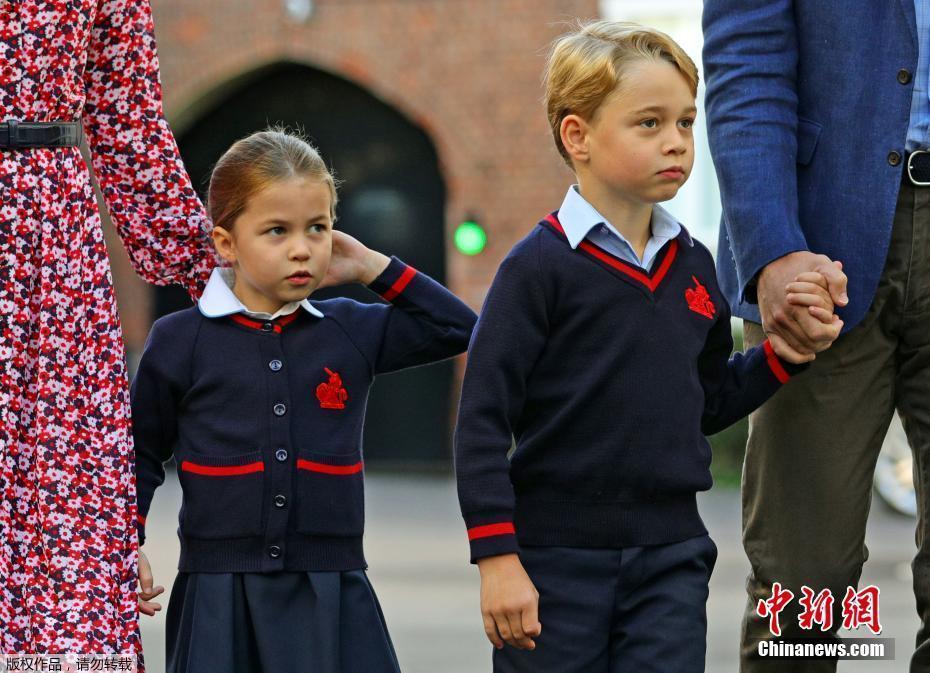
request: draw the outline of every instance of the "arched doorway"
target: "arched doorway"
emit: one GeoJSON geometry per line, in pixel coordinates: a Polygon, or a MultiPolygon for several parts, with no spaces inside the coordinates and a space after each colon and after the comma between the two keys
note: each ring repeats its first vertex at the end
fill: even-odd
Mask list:
{"type": "MultiPolygon", "coordinates": [[[[286,62],[255,71],[227,87],[178,138],[181,153],[194,183],[203,196],[211,167],[223,151],[236,139],[276,123],[303,128],[342,181],[337,227],[385,254],[394,254],[443,283],[445,278],[444,208],[445,191],[434,146],[426,134],[396,110],[350,81],[313,68],[286,62]]],[[[366,423],[366,459],[373,464],[389,463],[447,465],[450,454],[450,397],[454,368],[449,362],[380,377],[371,392],[366,423]]],[[[159,315],[190,305],[188,298],[177,288],[158,289],[154,308],[159,315]]],[[[364,288],[347,286],[314,293],[314,299],[341,295],[367,302],[379,300],[364,288]]]]}

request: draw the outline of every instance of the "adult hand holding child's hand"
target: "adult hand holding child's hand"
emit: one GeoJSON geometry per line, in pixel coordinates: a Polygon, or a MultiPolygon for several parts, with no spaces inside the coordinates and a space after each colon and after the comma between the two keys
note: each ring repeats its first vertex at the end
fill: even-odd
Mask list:
{"type": "Polygon", "coordinates": [[[834,262],[824,255],[819,255],[806,251],[798,251],[784,256],[768,264],[759,275],[757,293],[763,328],[777,354],[790,362],[799,363],[812,361],[817,353],[827,349],[839,335],[843,325],[842,321],[832,313],[832,307],[825,307],[816,302],[798,303],[789,302],[789,283],[810,282],[810,277],[801,274],[816,273],[824,278],[830,299],[835,305],[844,306],[849,302],[846,292],[847,278],[843,271],[841,262],[834,262]],[[827,310],[831,315],[829,321],[824,318],[827,310]]]}

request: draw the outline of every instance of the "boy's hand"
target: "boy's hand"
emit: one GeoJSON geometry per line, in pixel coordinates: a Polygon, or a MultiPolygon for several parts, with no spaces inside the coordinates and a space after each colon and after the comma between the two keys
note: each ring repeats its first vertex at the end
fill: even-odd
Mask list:
{"type": "Polygon", "coordinates": [[[138,599],[139,610],[144,614],[150,616],[154,616],[156,611],[161,611],[162,605],[151,600],[165,591],[164,587],[160,586],[153,587],[153,577],[150,564],[145,554],[140,549],[139,556],[139,580],[140,590],[137,595],[138,599]]]}
{"type": "MultiPolygon", "coordinates": [[[[834,305],[829,289],[828,280],[821,272],[803,272],[796,276],[795,280],[786,286],[786,301],[793,306],[806,307],[809,313],[823,324],[831,326],[833,330],[833,341],[838,336],[844,323],[837,315],[833,313],[834,305]]],[[[796,364],[808,362],[814,359],[815,355],[803,355],[788,346],[777,335],[769,334],[769,339],[776,354],[784,360],[796,364]]],[[[839,263],[834,263],[839,267],[839,263]]]]}
{"type": "Polygon", "coordinates": [[[835,316],[833,312],[833,300],[830,296],[830,292],[827,286],[827,279],[820,273],[816,271],[810,271],[796,275],[794,281],[785,286],[785,292],[788,303],[797,306],[806,306],[810,314],[822,322],[828,325],[832,323],[835,316]]]}
{"type": "Polygon", "coordinates": [[[380,253],[369,249],[355,238],[343,232],[334,230],[332,234],[332,253],[329,266],[325,275],[318,288],[326,287],[356,282],[368,284],[374,280],[388,265],[391,259],[380,253]]]}
{"type": "Polygon", "coordinates": [[[828,257],[804,251],[796,251],[767,264],[758,276],[757,295],[763,329],[778,353],[794,352],[792,362],[805,361],[800,357],[807,355],[806,361],[812,360],[815,354],[829,347],[840,331],[835,323],[825,324],[801,307],[792,306],[787,301],[785,286],[800,274],[810,271],[820,272],[827,279],[832,299],[837,305],[847,306],[849,302],[846,290],[847,280],[839,261],[831,261],[828,257]]]}
{"type": "Polygon", "coordinates": [[[820,272],[805,272],[797,276],[794,281],[786,286],[787,302],[796,306],[806,306],[810,314],[825,324],[842,323],[838,316],[834,314],[834,304],[830,295],[826,279],[820,272]]]}
{"type": "Polygon", "coordinates": [[[492,644],[499,649],[503,648],[505,642],[519,649],[535,650],[535,643],[532,638],[541,635],[541,625],[538,619],[538,608],[539,594],[523,567],[516,553],[481,558],[478,562],[481,579],[481,608],[486,635],[492,644]]]}
{"type": "Polygon", "coordinates": [[[787,345],[783,339],[777,335],[769,333],[767,337],[772,346],[773,350],[779,358],[792,364],[802,364],[811,362],[816,358],[816,354],[809,354],[805,355],[799,353],[787,345]]]}

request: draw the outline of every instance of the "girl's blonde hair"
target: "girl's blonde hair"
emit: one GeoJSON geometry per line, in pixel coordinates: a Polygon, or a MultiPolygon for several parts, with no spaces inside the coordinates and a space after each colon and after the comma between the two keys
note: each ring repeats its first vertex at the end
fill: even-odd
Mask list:
{"type": "Polygon", "coordinates": [[[693,96],[697,96],[698,72],[693,61],[677,43],[664,33],[635,23],[600,20],[586,23],[578,23],[573,31],[556,39],[550,51],[545,72],[545,99],[549,123],[558,150],[570,167],[571,160],[561,141],[560,130],[562,121],[568,114],[576,114],[587,120],[591,120],[601,105],[621,84],[625,68],[633,61],[645,59],[662,59],[674,65],[688,81],[693,96]]]}
{"type": "Polygon", "coordinates": [[[304,177],[322,182],[328,186],[331,197],[330,214],[334,222],[337,199],[336,180],[318,152],[309,141],[300,134],[281,127],[274,127],[250,135],[237,141],[220,157],[211,174],[207,198],[207,210],[215,226],[231,230],[236,220],[245,209],[250,198],[276,181],[296,177],[304,177]]]}

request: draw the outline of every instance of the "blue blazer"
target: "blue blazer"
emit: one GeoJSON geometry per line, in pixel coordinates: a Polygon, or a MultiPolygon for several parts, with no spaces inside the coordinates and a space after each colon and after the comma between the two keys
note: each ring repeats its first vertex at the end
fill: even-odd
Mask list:
{"type": "Polygon", "coordinates": [[[850,305],[839,311],[847,330],[862,320],[873,298],[886,257],[904,160],[904,151],[918,54],[914,0],[843,2],[816,0],[705,0],[703,16],[707,114],[710,146],[719,181],[723,210],[717,261],[720,285],[736,316],[760,321],[753,288],[747,285],[767,263],[793,251],[808,250],[842,261],[849,280],[850,305]]]}

